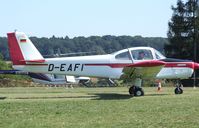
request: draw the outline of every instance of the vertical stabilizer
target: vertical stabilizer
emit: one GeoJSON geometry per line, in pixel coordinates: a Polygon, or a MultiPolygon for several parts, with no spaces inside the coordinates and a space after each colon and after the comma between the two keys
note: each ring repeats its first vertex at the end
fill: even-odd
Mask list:
{"type": "Polygon", "coordinates": [[[8,38],[8,43],[10,56],[13,63],[13,65],[25,65],[27,61],[28,62],[36,62],[41,63],[45,61],[41,54],[40,53],[36,48],[29,38],[22,32],[12,32],[14,33],[9,33],[7,34],[8,38]]]}

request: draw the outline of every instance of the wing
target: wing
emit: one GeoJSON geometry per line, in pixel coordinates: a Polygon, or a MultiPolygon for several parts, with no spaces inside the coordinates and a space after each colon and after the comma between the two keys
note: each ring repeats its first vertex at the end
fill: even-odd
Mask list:
{"type": "Polygon", "coordinates": [[[127,81],[132,80],[136,78],[146,79],[155,78],[156,76],[164,66],[165,64],[165,62],[156,60],[152,60],[148,61],[144,61],[135,63],[131,65],[129,65],[125,67],[124,67],[123,71],[123,75],[121,77],[122,79],[127,80],[127,81]]]}

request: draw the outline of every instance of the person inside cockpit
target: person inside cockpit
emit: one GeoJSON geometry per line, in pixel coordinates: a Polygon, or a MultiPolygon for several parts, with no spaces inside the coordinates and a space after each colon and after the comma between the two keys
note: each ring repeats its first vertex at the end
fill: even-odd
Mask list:
{"type": "Polygon", "coordinates": [[[144,51],[140,51],[139,54],[138,58],[136,59],[140,60],[143,60],[145,58],[145,54],[144,51]]]}

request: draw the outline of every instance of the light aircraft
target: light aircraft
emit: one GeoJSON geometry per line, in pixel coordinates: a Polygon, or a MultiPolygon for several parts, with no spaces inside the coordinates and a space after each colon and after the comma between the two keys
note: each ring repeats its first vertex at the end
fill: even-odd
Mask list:
{"type": "MultiPolygon", "coordinates": [[[[141,86],[143,80],[150,79],[183,79],[191,77],[195,69],[199,69],[199,64],[191,61],[175,59],[166,58],[159,52],[153,48],[149,47],[137,47],[129,48],[115,52],[111,54],[104,55],[84,56],[71,57],[49,58],[44,58],[36,48],[28,37],[22,32],[12,32],[7,34],[8,40],[9,50],[14,69],[29,72],[49,74],[59,74],[79,76],[98,77],[116,79],[120,79],[131,80],[133,84],[129,89],[130,95],[135,96],[143,96],[144,92],[141,86]]],[[[174,93],[178,94],[184,93],[182,89],[178,84],[174,93]]]]}
{"type": "Polygon", "coordinates": [[[82,84],[86,86],[88,85],[86,84],[90,82],[90,78],[88,77],[79,77],[64,75],[49,74],[35,73],[22,71],[16,70],[0,70],[0,74],[6,74],[23,75],[27,75],[31,77],[33,81],[33,82],[42,84],[51,85],[58,85],[75,84],[82,84]]]}

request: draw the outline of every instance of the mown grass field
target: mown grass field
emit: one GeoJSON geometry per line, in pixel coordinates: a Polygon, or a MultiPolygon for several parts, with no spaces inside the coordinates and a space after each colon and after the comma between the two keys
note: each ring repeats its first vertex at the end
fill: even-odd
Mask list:
{"type": "Polygon", "coordinates": [[[175,95],[173,92],[174,88],[163,88],[162,92],[157,92],[155,88],[144,88],[145,92],[145,97],[130,97],[128,94],[128,89],[125,87],[99,88],[78,88],[70,89],[60,88],[34,87],[24,88],[19,87],[15,88],[0,88],[0,127],[5,128],[77,128],[92,128],[96,127],[105,128],[126,128],[130,127],[137,128],[137,127],[144,128],[173,128],[171,127],[180,128],[199,128],[199,89],[188,88],[184,88],[184,94],[180,95],[175,95]]]}

